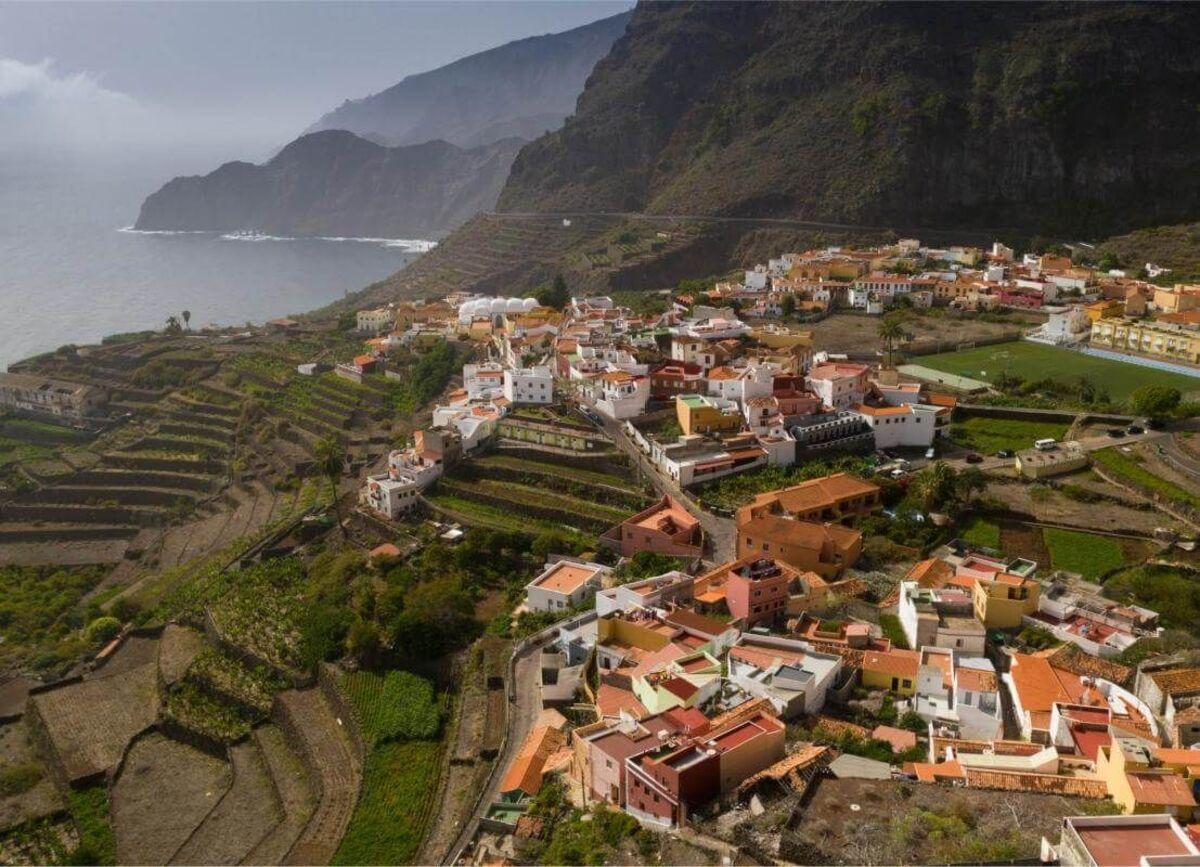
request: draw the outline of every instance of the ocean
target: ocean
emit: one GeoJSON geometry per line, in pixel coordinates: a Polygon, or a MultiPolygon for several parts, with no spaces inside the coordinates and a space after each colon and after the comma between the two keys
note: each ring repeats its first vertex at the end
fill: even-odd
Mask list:
{"type": "Polygon", "coordinates": [[[100,157],[0,154],[0,371],[16,360],[70,343],[87,344],[113,333],[161,327],[169,316],[190,310],[192,329],[211,323],[226,325],[262,321],[319,307],[398,270],[428,248],[426,241],[389,239],[286,239],[234,233],[137,233],[130,230],[143,198],[175,174],[212,170],[219,161],[164,153],[123,154],[100,157]]]}

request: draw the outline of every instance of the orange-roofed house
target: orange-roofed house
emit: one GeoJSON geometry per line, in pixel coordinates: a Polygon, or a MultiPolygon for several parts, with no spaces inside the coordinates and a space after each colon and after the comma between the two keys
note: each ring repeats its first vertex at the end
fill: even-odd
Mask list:
{"type": "Polygon", "coordinates": [[[534,796],[541,790],[544,769],[550,756],[566,745],[566,737],[561,727],[550,723],[535,725],[523,744],[519,753],[504,775],[499,790],[501,798],[506,801],[517,801],[534,796]]]}
{"type": "Polygon", "coordinates": [[[1135,814],[1166,813],[1185,821],[1190,821],[1196,806],[1192,783],[1177,767],[1162,762],[1144,739],[1126,735],[1114,736],[1110,744],[1099,749],[1096,765],[1096,774],[1107,782],[1110,795],[1123,812],[1135,814]]]}
{"type": "Polygon", "coordinates": [[[1139,669],[1133,690],[1163,721],[1167,738],[1174,747],[1186,747],[1200,742],[1200,667],[1184,666],[1168,663],[1148,663],[1139,669]]]}
{"type": "Polygon", "coordinates": [[[894,648],[887,651],[868,651],[863,654],[860,678],[863,686],[867,688],[882,689],[904,696],[912,696],[916,690],[917,676],[920,663],[920,652],[911,650],[894,648]]]}
{"type": "Polygon", "coordinates": [[[581,605],[601,586],[602,576],[611,571],[602,565],[566,558],[548,564],[526,587],[526,607],[532,611],[559,611],[564,612],[581,605]]]}
{"type": "Polygon", "coordinates": [[[819,397],[826,406],[837,409],[847,409],[853,405],[861,403],[868,389],[868,377],[870,369],[866,364],[830,362],[814,365],[808,373],[807,384],[810,391],[819,397]]]}
{"type": "Polygon", "coordinates": [[[701,556],[703,552],[703,537],[699,519],[689,513],[682,503],[665,494],[657,503],[623,521],[600,537],[602,542],[615,549],[623,556],[630,557],[639,552],[644,551],[676,557],[693,558],[701,556]]]}

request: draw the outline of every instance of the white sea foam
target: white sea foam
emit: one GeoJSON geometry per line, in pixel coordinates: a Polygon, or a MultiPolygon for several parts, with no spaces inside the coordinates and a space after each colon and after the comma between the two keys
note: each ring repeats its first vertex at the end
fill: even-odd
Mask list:
{"type": "Polygon", "coordinates": [[[178,235],[218,235],[220,240],[258,242],[273,241],[284,242],[320,240],[319,241],[373,244],[389,248],[396,248],[408,252],[421,253],[428,252],[438,246],[436,241],[417,239],[401,239],[374,237],[317,236],[308,237],[280,236],[246,230],[225,233],[209,230],[140,230],[128,225],[117,231],[132,234],[169,236],[178,235]]]}
{"type": "Polygon", "coordinates": [[[161,235],[165,236],[180,235],[205,234],[216,234],[209,230],[141,230],[137,229],[132,226],[128,226],[118,229],[119,232],[131,234],[150,235],[161,235]]]}

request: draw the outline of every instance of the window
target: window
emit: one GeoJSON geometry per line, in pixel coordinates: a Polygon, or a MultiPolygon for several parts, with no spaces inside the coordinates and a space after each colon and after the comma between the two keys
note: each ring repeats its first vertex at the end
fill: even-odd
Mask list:
{"type": "Polygon", "coordinates": [[[904,679],[902,682],[903,687],[907,688],[911,688],[912,684],[911,679],[904,679]]]}

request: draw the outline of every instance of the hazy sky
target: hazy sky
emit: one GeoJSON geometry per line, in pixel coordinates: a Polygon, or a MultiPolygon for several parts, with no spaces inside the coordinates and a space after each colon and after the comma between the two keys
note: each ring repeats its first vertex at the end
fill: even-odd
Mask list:
{"type": "Polygon", "coordinates": [[[390,86],[409,74],[426,71],[460,57],[523,37],[568,29],[628,9],[633,2],[582,0],[575,2],[267,2],[13,3],[0,1],[0,135],[8,144],[56,139],[83,145],[153,135],[164,141],[210,135],[231,146],[268,148],[285,142],[346,98],[357,98],[390,86]]]}

